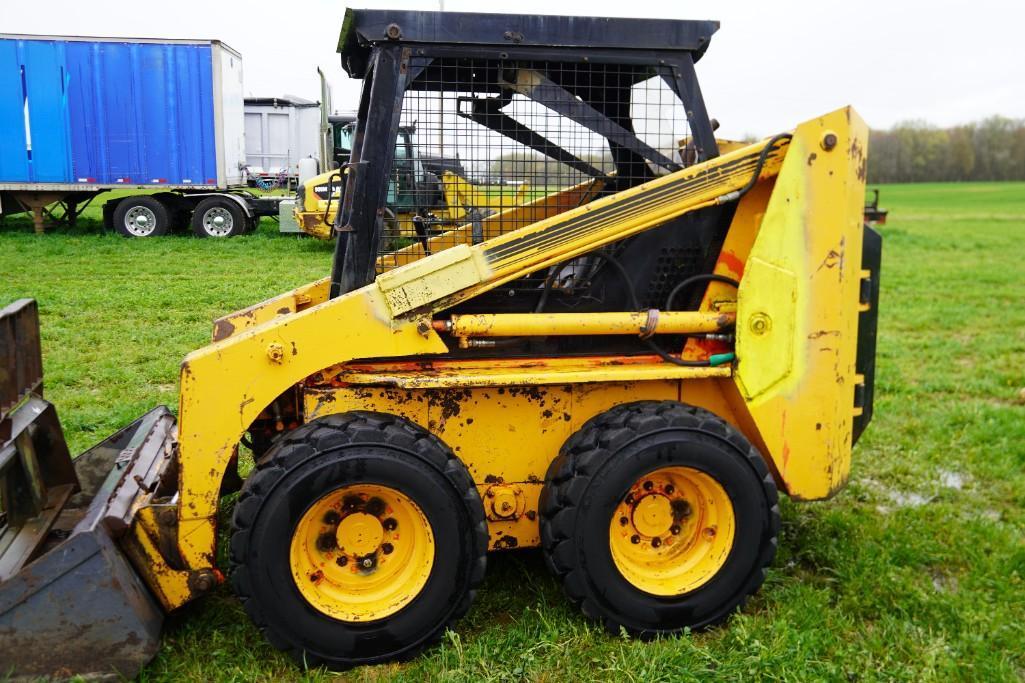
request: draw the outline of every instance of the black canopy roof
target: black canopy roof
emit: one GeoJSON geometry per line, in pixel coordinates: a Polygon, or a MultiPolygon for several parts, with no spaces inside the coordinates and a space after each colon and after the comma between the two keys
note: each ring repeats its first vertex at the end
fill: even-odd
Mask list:
{"type": "MultiPolygon", "coordinates": [[[[589,17],[392,10],[347,9],[338,45],[344,64],[363,64],[372,46],[381,43],[398,43],[426,45],[497,47],[537,47],[574,52],[580,49],[619,50],[640,50],[666,53],[689,52],[695,61],[702,55],[720,24],[716,21],[589,17]]],[[[361,77],[362,73],[350,75],[361,77]]]]}

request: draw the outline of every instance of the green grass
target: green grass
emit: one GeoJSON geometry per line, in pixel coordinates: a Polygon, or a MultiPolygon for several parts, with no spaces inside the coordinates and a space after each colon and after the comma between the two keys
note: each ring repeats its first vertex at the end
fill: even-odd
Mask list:
{"type": "MultiPolygon", "coordinates": [[[[411,663],[359,669],[342,675],[300,671],[262,640],[226,587],[169,618],[160,654],[144,673],[143,680],[544,680],[695,680],[699,679],[862,680],[1016,680],[1025,675],[1025,277],[1025,184],[886,186],[882,204],[891,210],[885,236],[876,418],[855,451],[851,485],[828,503],[784,504],[781,548],[765,586],[742,613],[717,630],[647,643],[606,635],[569,607],[535,551],[493,555],[484,587],[470,613],[442,643],[411,663]]],[[[131,242],[84,225],[76,232],[35,237],[24,219],[9,220],[0,229],[0,302],[31,294],[41,302],[48,396],[58,406],[72,449],[78,452],[158,403],[176,404],[178,361],[209,338],[211,319],[327,273],[331,248],[327,243],[275,234],[269,222],[254,236],[222,241],[177,237],[131,242]]]]}

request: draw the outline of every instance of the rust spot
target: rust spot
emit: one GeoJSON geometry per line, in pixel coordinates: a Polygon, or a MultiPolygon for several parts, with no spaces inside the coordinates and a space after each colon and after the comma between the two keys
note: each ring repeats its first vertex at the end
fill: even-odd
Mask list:
{"type": "Polygon", "coordinates": [[[222,317],[215,322],[213,334],[213,341],[219,341],[227,338],[231,336],[235,330],[235,326],[228,320],[222,317]]]}
{"type": "Polygon", "coordinates": [[[518,546],[518,539],[513,536],[503,536],[494,543],[493,549],[497,550],[514,548],[518,546]]]}
{"type": "Polygon", "coordinates": [[[529,511],[526,511],[525,515],[529,520],[533,521],[536,519],[537,515],[536,511],[532,510],[527,510],[529,511]]]}
{"type": "Polygon", "coordinates": [[[297,348],[295,342],[291,342],[292,350],[292,355],[295,356],[298,354],[297,348]]]}
{"type": "Polygon", "coordinates": [[[827,336],[837,336],[837,338],[841,334],[839,330],[819,330],[808,334],[807,338],[810,340],[818,339],[827,336]]]}
{"type": "Polygon", "coordinates": [[[280,314],[289,314],[293,311],[287,306],[277,309],[277,313],[280,314]]]}
{"type": "Polygon", "coordinates": [[[813,151],[808,157],[807,161],[807,165],[810,167],[817,158],[817,154],[813,151]]]}
{"type": "Polygon", "coordinates": [[[856,173],[857,178],[863,182],[866,180],[867,172],[867,159],[860,139],[856,137],[852,137],[849,152],[849,158],[857,164],[856,173]]]}
{"type": "Polygon", "coordinates": [[[484,483],[491,484],[499,484],[504,483],[504,479],[500,476],[489,474],[484,477],[484,483]]]}
{"type": "Polygon", "coordinates": [[[744,262],[733,253],[724,251],[720,255],[718,261],[721,263],[732,272],[735,273],[738,278],[742,276],[744,271],[744,262]]]}

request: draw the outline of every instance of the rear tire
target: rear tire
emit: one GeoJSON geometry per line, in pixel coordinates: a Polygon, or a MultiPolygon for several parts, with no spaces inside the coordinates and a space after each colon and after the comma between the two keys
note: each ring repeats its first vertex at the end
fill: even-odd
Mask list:
{"type": "Polygon", "coordinates": [[[245,233],[248,225],[249,219],[242,207],[233,200],[222,197],[213,196],[200,201],[193,212],[192,225],[194,233],[200,237],[224,238],[237,236],[245,233]]]}
{"type": "Polygon", "coordinates": [[[724,620],[760,587],[776,551],[780,522],[776,485],[761,456],[736,429],[709,411],[675,402],[646,401],[618,406],[593,418],[569,439],[549,469],[540,502],[541,543],[548,566],[561,581],[572,602],[615,634],[622,629],[642,638],[711,626],[724,620]]]}
{"type": "Polygon", "coordinates": [[[113,224],[118,233],[125,237],[141,238],[154,237],[166,235],[170,231],[172,213],[166,205],[152,196],[143,195],[126,198],[120,201],[113,213],[113,224]]]}
{"type": "Polygon", "coordinates": [[[301,665],[338,668],[408,659],[439,639],[447,627],[466,613],[484,576],[488,535],[482,502],[466,468],[439,439],[404,418],[356,410],[315,420],[284,436],[262,458],[244,486],[235,510],[230,549],[231,581],[248,614],[274,646],[291,654],[301,665]]]}

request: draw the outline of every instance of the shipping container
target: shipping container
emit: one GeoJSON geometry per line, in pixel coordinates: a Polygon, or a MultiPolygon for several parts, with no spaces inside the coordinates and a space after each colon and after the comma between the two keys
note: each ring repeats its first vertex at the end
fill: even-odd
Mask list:
{"type": "Polygon", "coordinates": [[[193,186],[203,188],[221,188],[241,183],[245,149],[242,109],[242,56],[219,41],[168,40],[164,41],[11,35],[0,35],[0,183],[5,189],[76,190],[105,187],[193,186]]]}
{"type": "Polygon", "coordinates": [[[319,159],[320,151],[321,103],[292,96],[270,98],[246,98],[244,103],[247,174],[251,180],[283,180],[294,181],[298,176],[298,165],[301,160],[307,158],[319,159]]]}
{"type": "MultiPolygon", "coordinates": [[[[44,208],[58,202],[73,221],[80,207],[105,189],[166,189],[166,194],[157,195],[164,206],[143,208],[123,220],[137,220],[137,225],[111,225],[127,235],[142,236],[167,233],[175,219],[189,218],[203,198],[225,193],[227,203],[237,206],[245,223],[252,223],[260,215],[277,214],[277,207],[263,206],[248,195],[227,191],[244,185],[245,154],[242,55],[218,40],[160,40],[0,34],[0,214],[32,210],[38,231],[42,230],[44,208]]],[[[117,205],[108,201],[104,216],[112,223],[117,205]]],[[[220,227],[204,236],[220,236],[220,227]]],[[[147,204],[142,198],[129,203],[147,204]]]]}

